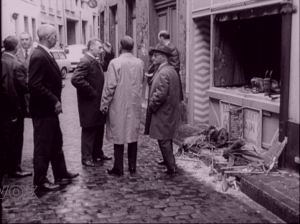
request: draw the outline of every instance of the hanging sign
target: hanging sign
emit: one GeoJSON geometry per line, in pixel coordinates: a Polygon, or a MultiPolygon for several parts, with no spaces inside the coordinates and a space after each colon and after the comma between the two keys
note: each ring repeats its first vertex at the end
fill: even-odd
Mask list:
{"type": "Polygon", "coordinates": [[[96,0],[89,0],[88,3],[89,7],[94,8],[98,7],[96,6],[98,5],[96,0]]]}

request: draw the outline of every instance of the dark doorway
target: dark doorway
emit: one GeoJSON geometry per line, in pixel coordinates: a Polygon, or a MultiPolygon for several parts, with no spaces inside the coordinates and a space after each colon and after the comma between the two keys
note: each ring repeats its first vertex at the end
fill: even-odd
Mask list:
{"type": "Polygon", "coordinates": [[[114,51],[116,54],[117,57],[118,55],[118,33],[117,16],[117,5],[113,5],[115,6],[110,7],[109,24],[109,35],[110,43],[112,44],[114,51]]]}
{"type": "Polygon", "coordinates": [[[70,45],[76,44],[76,21],[71,20],[67,20],[67,44],[70,45]]]}

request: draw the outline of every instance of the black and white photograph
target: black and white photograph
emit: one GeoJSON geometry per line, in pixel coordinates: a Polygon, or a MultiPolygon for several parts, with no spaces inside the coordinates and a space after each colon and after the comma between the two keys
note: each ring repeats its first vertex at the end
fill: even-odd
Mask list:
{"type": "Polygon", "coordinates": [[[0,223],[299,223],[300,179],[299,171],[300,85],[300,0],[1,0],[1,63],[2,72],[0,98],[0,223]]]}

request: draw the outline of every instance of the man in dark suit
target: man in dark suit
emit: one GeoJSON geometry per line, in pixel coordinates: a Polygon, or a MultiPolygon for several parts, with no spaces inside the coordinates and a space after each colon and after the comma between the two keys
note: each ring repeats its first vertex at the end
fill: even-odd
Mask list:
{"type": "Polygon", "coordinates": [[[85,166],[95,166],[94,162],[104,160],[110,160],[113,158],[105,156],[102,149],[104,132],[104,127],[106,119],[106,116],[100,112],[100,105],[103,87],[104,85],[104,73],[107,69],[110,61],[114,56],[111,51],[112,49],[111,45],[107,42],[104,44],[98,39],[93,38],[88,43],[88,51],[81,60],[74,72],[71,81],[73,85],[77,90],[78,106],[80,122],[82,128],[81,139],[81,144],[82,164],[85,166]],[[106,52],[104,60],[101,64],[96,59],[104,50],[106,52]]]}
{"type": "Polygon", "coordinates": [[[41,44],[35,49],[31,56],[29,66],[29,80],[30,102],[30,110],[32,118],[34,130],[34,156],[33,160],[34,164],[34,185],[38,186],[38,189],[52,190],[56,190],[60,188],[60,185],[70,183],[70,180],[78,176],[80,174],[74,174],[67,171],[64,154],[62,149],[63,143],[63,139],[58,115],[62,112],[61,98],[62,84],[62,80],[60,70],[56,62],[48,50],[55,46],[57,39],[57,33],[53,25],[45,24],[39,27],[37,33],[41,44]],[[47,178],[47,173],[49,162],[51,162],[55,183],[51,183],[47,178]]]}
{"type": "Polygon", "coordinates": [[[8,74],[7,75],[11,76],[17,95],[17,100],[20,106],[20,113],[12,120],[11,127],[10,137],[11,141],[7,149],[7,156],[6,160],[8,176],[12,177],[23,177],[32,175],[32,172],[26,172],[22,171],[21,167],[22,157],[23,139],[24,125],[24,119],[26,112],[25,98],[24,95],[28,92],[27,77],[26,73],[25,68],[19,60],[13,55],[17,52],[18,41],[15,36],[8,36],[4,41],[4,45],[5,51],[2,55],[2,65],[6,65],[8,69],[8,74]]]}
{"type": "MultiPolygon", "coordinates": [[[[29,76],[28,72],[29,60],[32,53],[34,49],[32,46],[32,40],[31,35],[27,32],[22,32],[20,35],[20,45],[21,45],[18,49],[15,55],[22,63],[25,67],[27,75],[27,82],[28,80],[28,76],[29,76]]],[[[29,106],[29,94],[25,94],[26,112],[25,117],[30,117],[29,106]]]]}
{"type": "Polygon", "coordinates": [[[25,66],[27,73],[28,71],[29,60],[32,53],[33,52],[32,41],[31,35],[27,32],[22,32],[20,35],[20,45],[21,45],[17,51],[15,55],[22,63],[25,66]]]}

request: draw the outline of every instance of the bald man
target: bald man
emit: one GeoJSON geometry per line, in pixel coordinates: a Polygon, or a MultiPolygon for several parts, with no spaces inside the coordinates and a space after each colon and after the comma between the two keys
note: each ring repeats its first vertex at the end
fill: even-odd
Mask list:
{"type": "Polygon", "coordinates": [[[60,70],[56,62],[50,53],[50,49],[54,47],[57,41],[57,32],[53,25],[45,24],[38,28],[37,33],[41,44],[35,49],[31,56],[29,64],[29,80],[30,102],[30,110],[32,118],[34,130],[34,185],[38,187],[38,189],[51,190],[56,190],[60,189],[60,185],[64,185],[70,183],[72,179],[78,176],[80,174],[74,174],[67,171],[64,154],[62,149],[63,141],[58,115],[62,112],[61,98],[62,84],[62,80],[60,70]],[[51,162],[55,183],[51,183],[47,178],[47,171],[50,162],[51,162]]]}

